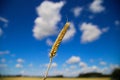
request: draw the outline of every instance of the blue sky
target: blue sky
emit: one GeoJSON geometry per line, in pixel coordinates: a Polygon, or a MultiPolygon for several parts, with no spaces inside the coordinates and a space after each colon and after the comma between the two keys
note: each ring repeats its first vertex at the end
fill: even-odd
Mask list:
{"type": "Polygon", "coordinates": [[[110,74],[114,68],[120,67],[120,50],[119,52],[120,44],[120,36],[119,38],[120,30],[120,21],[119,0],[75,0],[66,0],[62,1],[56,0],[43,1],[39,0],[29,0],[31,1],[25,0],[1,0],[0,3],[0,74],[8,74],[12,75],[16,74],[31,75],[37,76],[39,75],[43,75],[47,67],[49,60],[49,53],[52,46],[60,31],[63,27],[67,20],[71,23],[70,27],[65,36],[61,44],[53,61],[52,68],[50,71],[49,75],[55,75],[62,74],[65,76],[76,76],[80,73],[95,72],[101,72],[105,74],[110,74]]]}

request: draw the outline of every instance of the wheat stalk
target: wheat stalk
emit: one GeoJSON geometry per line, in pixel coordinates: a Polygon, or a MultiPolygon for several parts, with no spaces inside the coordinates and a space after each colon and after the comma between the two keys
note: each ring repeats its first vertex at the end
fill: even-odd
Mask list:
{"type": "Polygon", "coordinates": [[[48,72],[52,63],[52,60],[53,58],[56,54],[58,48],[64,36],[67,31],[68,27],[70,26],[70,22],[66,22],[65,26],[63,28],[59,34],[55,42],[54,43],[50,52],[50,60],[47,70],[45,74],[45,76],[43,80],[46,80],[47,78],[48,72]]]}

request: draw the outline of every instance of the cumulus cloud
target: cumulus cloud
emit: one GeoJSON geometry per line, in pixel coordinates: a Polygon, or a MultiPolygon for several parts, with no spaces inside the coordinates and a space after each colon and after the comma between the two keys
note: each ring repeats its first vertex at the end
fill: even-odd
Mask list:
{"type": "Polygon", "coordinates": [[[74,65],[71,65],[70,68],[72,69],[76,69],[78,67],[74,65]]]}
{"type": "Polygon", "coordinates": [[[112,65],[114,64],[109,65],[111,66],[104,67],[100,67],[95,65],[84,67],[81,68],[80,72],[83,73],[97,72],[99,72],[105,74],[111,74],[114,69],[116,68],[120,68],[120,66],[117,64],[112,65]]]}
{"type": "Polygon", "coordinates": [[[116,68],[120,68],[118,65],[110,65],[110,68],[109,66],[105,67],[100,67],[96,65],[87,66],[87,64],[83,62],[81,62],[81,65],[86,64],[86,66],[84,67],[82,66],[81,68],[77,68],[77,66],[76,65],[72,65],[68,67],[65,67],[61,70],[60,71],[56,70],[50,73],[53,73],[53,75],[59,74],[60,72],[60,74],[65,76],[66,77],[74,77],[79,75],[80,74],[87,73],[96,72],[106,74],[111,74],[112,71],[116,68]],[[74,69],[74,70],[73,71],[73,69],[74,69]]]}
{"type": "MultiPolygon", "coordinates": [[[[57,63],[53,62],[51,65],[52,68],[57,67],[57,63]]],[[[49,64],[45,64],[45,65],[47,68],[49,64]]]]}
{"type": "Polygon", "coordinates": [[[113,70],[117,68],[120,68],[120,65],[116,64],[110,64],[110,69],[113,70]]]}
{"type": "Polygon", "coordinates": [[[51,46],[55,43],[50,39],[49,38],[46,40],[46,44],[49,46],[51,46]]]}
{"type": "Polygon", "coordinates": [[[70,39],[75,35],[76,31],[75,27],[74,26],[73,22],[71,22],[70,25],[70,27],[67,31],[63,39],[63,41],[66,41],[70,39]]]}
{"type": "Polygon", "coordinates": [[[50,72],[49,76],[61,75],[63,74],[63,72],[59,70],[52,70],[54,71],[50,72]]]}
{"type": "Polygon", "coordinates": [[[80,30],[83,32],[81,38],[81,42],[84,43],[90,42],[94,41],[98,39],[102,33],[102,32],[98,27],[97,25],[93,25],[92,23],[85,23],[85,22],[80,26],[80,30]]]}
{"type": "Polygon", "coordinates": [[[80,57],[78,56],[73,56],[69,58],[66,62],[66,63],[71,64],[79,63],[80,61],[80,57]]]}
{"type": "Polygon", "coordinates": [[[25,61],[23,59],[19,58],[17,60],[18,63],[23,63],[25,61]]]}
{"type": "Polygon", "coordinates": [[[8,23],[8,20],[6,18],[0,17],[0,21],[7,23],[8,23]]]}
{"type": "Polygon", "coordinates": [[[109,29],[109,27],[105,27],[107,28],[103,28],[102,31],[103,32],[107,32],[109,29]]]}
{"type": "Polygon", "coordinates": [[[78,17],[80,14],[82,10],[82,8],[80,7],[76,7],[72,9],[72,13],[73,12],[75,17],[78,17]]]}
{"type": "Polygon", "coordinates": [[[111,70],[107,67],[105,67],[99,71],[104,74],[108,74],[109,73],[107,72],[111,70]]]}
{"type": "Polygon", "coordinates": [[[90,68],[94,71],[95,69],[95,71],[99,68],[97,66],[93,66],[90,68]]]}
{"type": "Polygon", "coordinates": [[[84,62],[80,62],[79,65],[81,67],[87,67],[87,64],[84,62]]]}
{"type": "Polygon", "coordinates": [[[24,75],[25,74],[25,70],[21,70],[20,73],[20,74],[24,75]]]}
{"type": "Polygon", "coordinates": [[[53,62],[51,66],[52,67],[57,67],[57,63],[53,62]]]}
{"type": "Polygon", "coordinates": [[[101,65],[105,66],[107,63],[103,61],[101,61],[100,64],[101,65]]]}
{"type": "Polygon", "coordinates": [[[0,55],[3,55],[11,53],[7,50],[3,51],[0,51],[0,55]]]}
{"type": "Polygon", "coordinates": [[[4,22],[4,27],[6,27],[7,26],[9,21],[5,18],[4,17],[0,17],[0,21],[3,22],[4,22]]]}
{"type": "Polygon", "coordinates": [[[94,72],[99,72],[99,68],[96,66],[94,65],[90,67],[84,67],[81,69],[81,73],[85,73],[94,72]]]}
{"type": "Polygon", "coordinates": [[[72,70],[72,69],[68,71],[66,72],[67,71],[63,71],[63,75],[66,77],[77,77],[79,75],[80,71],[78,70],[72,70]]]}
{"type": "Polygon", "coordinates": [[[23,68],[23,65],[21,64],[16,64],[16,68],[23,68]]]}
{"type": "Polygon", "coordinates": [[[62,19],[61,18],[60,11],[63,6],[65,2],[62,1],[54,3],[54,2],[49,1],[45,1],[41,3],[40,6],[39,5],[36,9],[38,14],[38,16],[35,20],[35,25],[33,29],[33,35],[35,38],[40,40],[49,36],[55,35],[57,32],[57,27],[56,27],[58,22],[62,19]]]}
{"type": "MultiPolygon", "coordinates": [[[[3,27],[7,27],[8,24],[8,20],[5,18],[0,16],[0,22],[3,22],[4,23],[3,27]]],[[[3,34],[3,31],[1,27],[0,30],[0,38],[3,34]]]]}
{"type": "Polygon", "coordinates": [[[99,13],[105,10],[105,7],[102,5],[103,1],[104,0],[94,0],[90,5],[90,7],[89,7],[91,11],[91,12],[95,13],[99,13]]]}
{"type": "Polygon", "coordinates": [[[61,70],[55,70],[50,72],[50,74],[53,74],[49,76],[62,75],[66,77],[75,77],[79,74],[79,70],[74,69],[74,70],[70,68],[65,68],[61,70]]]}

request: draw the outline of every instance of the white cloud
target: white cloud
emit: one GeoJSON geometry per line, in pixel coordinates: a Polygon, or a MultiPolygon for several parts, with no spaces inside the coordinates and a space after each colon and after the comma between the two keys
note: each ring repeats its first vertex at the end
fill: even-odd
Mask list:
{"type": "MultiPolygon", "coordinates": [[[[80,74],[85,73],[98,72],[105,74],[109,74],[114,70],[112,70],[108,67],[100,67],[96,65],[88,66],[83,67],[79,68],[78,66],[78,69],[76,65],[71,65],[67,67],[63,67],[63,69],[59,70],[61,71],[57,70],[51,71],[50,74],[55,75],[59,74],[64,76],[67,77],[74,77],[79,75],[80,74]],[[74,69],[74,70],[73,71],[73,69],[74,69]]],[[[116,66],[117,67],[118,67],[118,65],[116,66]]],[[[83,61],[83,63],[84,63],[84,62],[83,61]]],[[[82,64],[82,63],[81,62],[81,64],[82,64]]],[[[112,65],[112,67],[113,67],[113,66],[112,65]]],[[[114,67],[115,67],[115,66],[114,66],[114,67]]]]}
{"type": "Polygon", "coordinates": [[[23,63],[25,61],[23,59],[19,58],[17,60],[18,63],[23,63]]]}
{"type": "Polygon", "coordinates": [[[65,77],[77,77],[78,73],[79,75],[79,70],[76,70],[74,67],[74,71],[72,68],[65,68],[61,70],[55,70],[51,71],[49,76],[61,75],[63,75],[65,77]],[[52,74],[53,75],[51,75],[51,74],[52,74]]]}
{"type": "Polygon", "coordinates": [[[80,72],[79,70],[72,70],[72,69],[68,71],[63,71],[62,74],[66,77],[77,77],[80,72]]]}
{"type": "Polygon", "coordinates": [[[120,21],[118,20],[116,20],[115,23],[116,26],[120,25],[120,21]]]}
{"type": "MultiPolygon", "coordinates": [[[[51,65],[52,69],[53,68],[57,67],[57,63],[53,62],[51,65]]],[[[47,68],[49,64],[45,64],[45,65],[47,68]]]]}
{"type": "Polygon", "coordinates": [[[5,18],[1,17],[0,16],[0,21],[3,22],[4,22],[4,27],[7,27],[9,21],[5,18]]]}
{"type": "Polygon", "coordinates": [[[105,67],[101,69],[101,72],[104,74],[111,74],[116,68],[120,68],[120,65],[118,64],[110,64],[109,67],[105,67]]]}
{"type": "Polygon", "coordinates": [[[93,25],[92,23],[85,23],[85,22],[80,26],[80,30],[83,32],[81,38],[81,42],[84,43],[90,42],[94,41],[98,39],[102,33],[102,32],[98,27],[97,25],[93,25]]]}
{"type": "Polygon", "coordinates": [[[106,7],[102,6],[103,0],[94,0],[92,4],[91,2],[89,9],[90,7],[91,12],[95,13],[99,13],[105,10],[105,8],[106,7]]]}
{"type": "Polygon", "coordinates": [[[69,58],[66,62],[66,63],[70,64],[79,63],[80,61],[80,57],[78,56],[73,56],[69,58]]]}
{"type": "Polygon", "coordinates": [[[67,72],[71,70],[69,68],[65,68],[66,73],[67,72]]]}
{"type": "Polygon", "coordinates": [[[0,21],[5,22],[3,23],[8,23],[8,20],[6,18],[0,17],[0,21]]]}
{"type": "Polygon", "coordinates": [[[101,61],[100,64],[101,65],[105,66],[107,63],[103,61],[101,61]]]}
{"type": "Polygon", "coordinates": [[[46,44],[49,46],[51,46],[55,43],[50,39],[49,38],[46,40],[46,44]]]}
{"type": "Polygon", "coordinates": [[[107,32],[109,29],[109,27],[105,27],[107,28],[103,28],[102,31],[103,32],[107,32]]]}
{"type": "Polygon", "coordinates": [[[120,65],[116,64],[110,64],[110,69],[113,70],[117,68],[120,68],[120,65]]]}
{"type": "Polygon", "coordinates": [[[74,7],[76,8],[72,9],[72,13],[73,12],[75,17],[78,17],[80,14],[82,10],[82,8],[80,7],[74,7]]]}
{"type": "Polygon", "coordinates": [[[95,71],[99,68],[97,66],[93,66],[90,68],[94,71],[95,71]]]}
{"type": "Polygon", "coordinates": [[[111,70],[107,68],[109,67],[105,67],[101,68],[95,65],[92,66],[90,66],[82,67],[80,71],[81,73],[85,73],[98,72],[103,73],[104,74],[109,72],[106,70],[111,70]]]}
{"type": "Polygon", "coordinates": [[[71,21],[70,26],[70,27],[67,31],[63,39],[63,41],[66,41],[70,39],[75,35],[76,31],[73,23],[71,21]]]}
{"type": "Polygon", "coordinates": [[[90,67],[84,67],[81,69],[81,73],[85,73],[94,72],[98,72],[99,70],[100,69],[96,66],[94,65],[90,67]]]}
{"type": "Polygon", "coordinates": [[[87,64],[83,62],[80,62],[79,65],[81,67],[87,67],[87,64]]]}
{"type": "MultiPolygon", "coordinates": [[[[2,27],[6,27],[8,24],[8,20],[7,19],[0,16],[0,22],[4,22],[4,26],[2,27]]],[[[3,34],[3,31],[1,27],[0,30],[0,38],[3,34]]]]}
{"type": "Polygon", "coordinates": [[[11,53],[7,50],[5,51],[0,51],[0,55],[8,54],[11,53]]]}
{"type": "Polygon", "coordinates": [[[53,62],[51,66],[52,67],[57,67],[57,63],[53,62]]]}
{"type": "Polygon", "coordinates": [[[55,35],[57,32],[57,27],[56,27],[58,22],[62,19],[61,18],[60,11],[64,4],[64,2],[62,1],[54,3],[54,2],[49,1],[45,1],[41,3],[40,6],[39,6],[35,9],[37,9],[38,16],[35,20],[35,25],[33,29],[33,34],[35,38],[40,40],[49,36],[55,35]]]}
{"type": "Polygon", "coordinates": [[[74,65],[71,65],[70,68],[72,69],[76,69],[78,67],[74,65]]]}
{"type": "Polygon", "coordinates": [[[104,74],[108,74],[109,73],[107,72],[111,70],[107,67],[105,67],[99,71],[104,74]]]}
{"type": "Polygon", "coordinates": [[[16,64],[16,68],[23,68],[23,65],[21,64],[16,64]]]}
{"type": "Polygon", "coordinates": [[[24,75],[25,74],[25,70],[21,70],[20,73],[20,74],[24,75]]]}

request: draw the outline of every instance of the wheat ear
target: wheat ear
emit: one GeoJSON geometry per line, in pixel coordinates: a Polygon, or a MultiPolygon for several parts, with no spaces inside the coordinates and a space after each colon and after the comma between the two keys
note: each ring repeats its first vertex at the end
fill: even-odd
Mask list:
{"type": "Polygon", "coordinates": [[[53,57],[55,56],[58,48],[64,36],[67,31],[67,30],[70,25],[69,21],[68,23],[67,21],[65,25],[59,34],[55,42],[54,43],[50,52],[50,61],[46,72],[45,76],[43,80],[46,80],[47,78],[48,72],[51,66],[53,57]]]}

